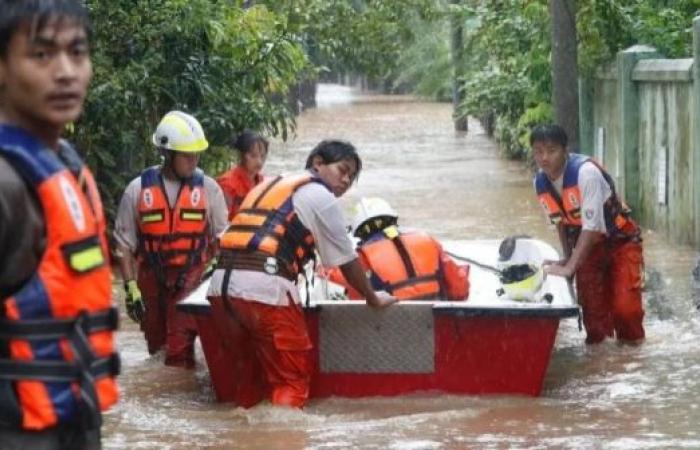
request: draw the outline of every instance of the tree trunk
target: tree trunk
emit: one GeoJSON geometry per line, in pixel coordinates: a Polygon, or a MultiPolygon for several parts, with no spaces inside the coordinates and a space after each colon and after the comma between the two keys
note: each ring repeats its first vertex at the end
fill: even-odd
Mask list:
{"type": "MultiPolygon", "coordinates": [[[[451,37],[451,50],[453,71],[452,90],[453,111],[454,127],[456,131],[468,131],[468,121],[467,117],[458,117],[457,111],[464,98],[463,94],[460,90],[460,79],[463,75],[464,63],[464,28],[461,18],[458,14],[454,14],[450,17],[451,37]]],[[[457,5],[461,3],[461,0],[451,0],[451,3],[457,5]]]]}
{"type": "Polygon", "coordinates": [[[564,128],[569,138],[569,145],[571,149],[578,151],[579,141],[578,75],[577,60],[577,48],[575,14],[576,9],[575,0],[549,0],[549,4],[551,19],[552,74],[553,92],[553,106],[555,122],[564,128]]]}

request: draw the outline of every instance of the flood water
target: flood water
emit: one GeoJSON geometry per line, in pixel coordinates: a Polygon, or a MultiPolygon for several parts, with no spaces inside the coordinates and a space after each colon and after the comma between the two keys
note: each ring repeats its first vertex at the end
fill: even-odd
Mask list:
{"type": "MultiPolygon", "coordinates": [[[[646,265],[654,271],[652,286],[645,295],[647,340],[640,348],[620,347],[612,341],[588,348],[575,320],[562,321],[541,397],[415,395],[391,398],[312,400],[303,411],[280,409],[265,403],[249,410],[215,403],[204,359],[199,348],[195,372],[163,367],[161,356],[149,357],[140,333],[124,314],[118,338],[123,364],[121,403],[106,415],[103,445],[111,449],[196,449],[447,449],[593,449],[700,448],[700,322],[692,301],[691,269],[696,255],[692,248],[670,244],[662,233],[644,232],[646,265]]],[[[321,85],[318,108],[300,115],[296,140],[273,143],[266,174],[301,169],[309,150],[323,138],[342,138],[352,141],[360,151],[365,165],[357,185],[342,199],[348,210],[360,196],[384,196],[398,212],[402,225],[424,229],[442,239],[502,238],[508,235],[525,233],[559,246],[554,231],[545,224],[532,190],[531,171],[522,163],[502,159],[496,146],[473,120],[467,134],[452,131],[451,105],[422,102],[411,98],[363,95],[343,86],[321,85]]],[[[115,293],[121,302],[121,286],[115,284],[115,293]]]]}

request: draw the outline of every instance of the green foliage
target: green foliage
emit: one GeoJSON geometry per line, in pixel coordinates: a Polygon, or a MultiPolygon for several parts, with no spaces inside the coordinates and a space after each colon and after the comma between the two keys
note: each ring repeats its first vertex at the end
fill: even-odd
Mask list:
{"type": "Polygon", "coordinates": [[[259,2],[278,13],[286,16],[305,46],[312,62],[318,67],[330,72],[362,74],[372,79],[393,80],[400,74],[399,61],[407,48],[425,37],[415,27],[432,22],[439,12],[435,0],[263,0],[259,2]]]}
{"type": "Polygon", "coordinates": [[[464,101],[457,110],[460,116],[471,115],[482,119],[488,132],[493,133],[507,157],[519,158],[527,152],[521,142],[526,130],[519,125],[520,118],[525,110],[549,101],[551,93],[551,78],[549,56],[549,18],[546,0],[509,0],[473,2],[472,8],[478,20],[466,22],[468,46],[464,80],[462,86],[464,101]]]}
{"type": "Polygon", "coordinates": [[[529,148],[530,131],[535,125],[552,122],[553,118],[553,109],[551,103],[547,102],[542,102],[534,106],[526,109],[519,119],[517,126],[519,136],[519,144],[522,149],[529,148]]]}
{"type": "Polygon", "coordinates": [[[120,196],[127,181],[147,166],[159,162],[159,157],[150,142],[150,136],[162,115],[172,109],[183,109],[199,119],[212,146],[203,155],[200,165],[211,173],[217,173],[227,165],[229,155],[225,145],[234,133],[244,128],[258,129],[269,135],[287,136],[294,126],[293,113],[286,104],[288,91],[306,79],[313,79],[319,70],[351,71],[379,79],[396,77],[399,57],[407,44],[417,39],[413,25],[433,15],[433,0],[257,0],[252,7],[244,8],[242,0],[86,0],[93,22],[93,53],[94,79],[83,116],[71,137],[85,153],[86,159],[98,177],[109,218],[113,217],[120,196]]]}
{"type": "MultiPolygon", "coordinates": [[[[465,98],[457,113],[464,115],[472,115],[480,118],[488,131],[494,135],[506,155],[513,157],[520,157],[527,154],[529,127],[536,123],[552,120],[551,108],[547,107],[551,98],[550,45],[548,0],[464,0],[476,15],[478,26],[468,27],[467,71],[462,84],[465,98]]],[[[578,0],[577,5],[577,22],[579,68],[582,75],[590,75],[603,64],[612,60],[618,51],[637,43],[652,45],[667,57],[685,57],[690,54],[692,42],[692,18],[700,9],[700,0],[578,0]]]]}
{"type": "Polygon", "coordinates": [[[577,31],[579,38],[579,64],[584,74],[591,74],[600,65],[613,59],[617,51],[635,44],[646,44],[656,47],[660,53],[670,58],[679,58],[686,57],[691,53],[692,41],[692,19],[700,10],[700,0],[590,0],[585,2],[579,1],[577,16],[577,31]]]}
{"type": "Polygon", "coordinates": [[[588,2],[578,2],[577,19],[577,34],[580,42],[578,50],[579,68],[582,76],[589,76],[603,63],[612,60],[618,49],[625,48],[633,43],[633,38],[630,32],[630,24],[631,20],[626,9],[616,0],[592,0],[588,2]]]}
{"type": "Polygon", "coordinates": [[[336,24],[341,29],[346,29],[340,40],[341,45],[332,53],[326,53],[319,62],[328,61],[332,67],[348,70],[379,78],[395,78],[397,74],[398,62],[405,49],[423,37],[416,33],[415,24],[420,21],[430,20],[436,13],[434,0],[361,0],[353,2],[355,14],[349,20],[336,24]]]}
{"type": "MultiPolygon", "coordinates": [[[[505,154],[514,158],[526,154],[528,126],[551,118],[551,86],[548,0],[257,0],[245,9],[241,0],[86,0],[93,20],[93,58],[95,75],[83,118],[76,126],[72,136],[96,173],[111,217],[126,182],[146,166],[159,161],[149,138],[161,116],[170,109],[182,109],[197,116],[213,146],[204,154],[201,165],[214,174],[226,166],[230,155],[225,146],[231,135],[245,127],[284,137],[294,129],[293,113],[286,105],[289,90],[324,71],[359,74],[430,98],[449,99],[454,61],[460,61],[461,88],[465,98],[457,114],[477,116],[500,142],[505,154]],[[450,21],[459,21],[465,30],[463,53],[455,60],[450,53],[450,21]]],[[[668,57],[686,56],[691,50],[691,19],[700,7],[700,0],[578,0],[579,67],[588,75],[604,62],[611,60],[617,51],[635,43],[651,44],[668,57]]]]}
{"type": "Polygon", "coordinates": [[[633,19],[631,23],[631,33],[635,41],[641,43],[648,43],[654,46],[666,57],[675,58],[687,57],[692,52],[692,19],[700,10],[700,0],[662,0],[648,1],[636,1],[630,8],[630,15],[633,19]]]}
{"type": "Polygon", "coordinates": [[[416,40],[401,53],[397,62],[396,77],[393,81],[395,87],[407,87],[415,94],[430,99],[446,101],[451,99],[452,81],[452,73],[453,69],[449,43],[449,28],[445,24],[443,20],[427,22],[417,21],[415,25],[416,34],[421,38],[416,40]]]}
{"type": "Polygon", "coordinates": [[[293,125],[293,114],[281,99],[309,65],[307,57],[297,37],[287,29],[287,20],[260,5],[246,10],[226,3],[200,0],[91,0],[87,2],[93,21],[93,54],[94,78],[83,118],[77,125],[74,137],[100,182],[108,216],[112,216],[126,182],[145,167],[158,161],[158,156],[150,142],[151,134],[163,114],[172,109],[180,109],[192,114],[199,119],[213,148],[204,153],[202,164],[206,167],[221,167],[229,157],[220,147],[228,142],[232,134],[246,127],[261,130],[268,134],[286,136],[293,125]]]}

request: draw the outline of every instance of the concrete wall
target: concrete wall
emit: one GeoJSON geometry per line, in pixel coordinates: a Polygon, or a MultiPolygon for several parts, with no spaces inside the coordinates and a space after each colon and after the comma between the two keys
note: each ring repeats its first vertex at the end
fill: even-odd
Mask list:
{"type": "MultiPolygon", "coordinates": [[[[593,103],[580,108],[587,116],[581,119],[581,140],[594,148],[581,150],[598,158],[615,179],[618,192],[633,209],[633,214],[644,227],[667,233],[675,242],[700,245],[700,136],[698,122],[700,118],[700,72],[694,59],[663,59],[653,48],[636,46],[619,53],[615,62],[599,71],[593,79],[581,84],[589,92],[581,92],[580,99],[593,103]]],[[[700,18],[694,21],[696,59],[700,59],[700,18]]]]}

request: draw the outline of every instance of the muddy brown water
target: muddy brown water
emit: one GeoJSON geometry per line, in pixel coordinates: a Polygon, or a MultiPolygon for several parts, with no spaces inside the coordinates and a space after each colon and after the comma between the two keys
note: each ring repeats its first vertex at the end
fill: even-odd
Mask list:
{"type": "MultiPolygon", "coordinates": [[[[647,342],[637,348],[621,347],[611,342],[587,348],[574,320],[562,321],[541,397],[435,395],[428,393],[390,398],[312,400],[304,411],[280,409],[266,404],[247,410],[215,402],[203,356],[199,347],[195,372],[163,367],[161,356],[149,357],[138,329],[123,315],[118,340],[123,362],[121,403],[106,415],[103,444],[108,449],[428,449],[597,449],[700,448],[700,324],[692,302],[691,270],[696,253],[690,248],[669,243],[663,234],[645,230],[645,259],[654,272],[653,288],[645,294],[647,342]]],[[[523,232],[557,245],[555,232],[545,224],[532,190],[531,173],[522,163],[501,159],[497,146],[473,120],[467,134],[452,131],[450,105],[424,102],[408,97],[371,96],[341,86],[321,85],[319,92],[319,108],[305,112],[298,120],[297,138],[286,143],[274,142],[266,173],[300,169],[309,151],[320,139],[336,137],[350,140],[360,149],[365,167],[356,186],[342,199],[348,210],[361,196],[382,195],[399,212],[402,225],[426,229],[441,239],[501,238],[523,232]]],[[[121,286],[114,284],[115,295],[121,303],[121,286]]]]}

